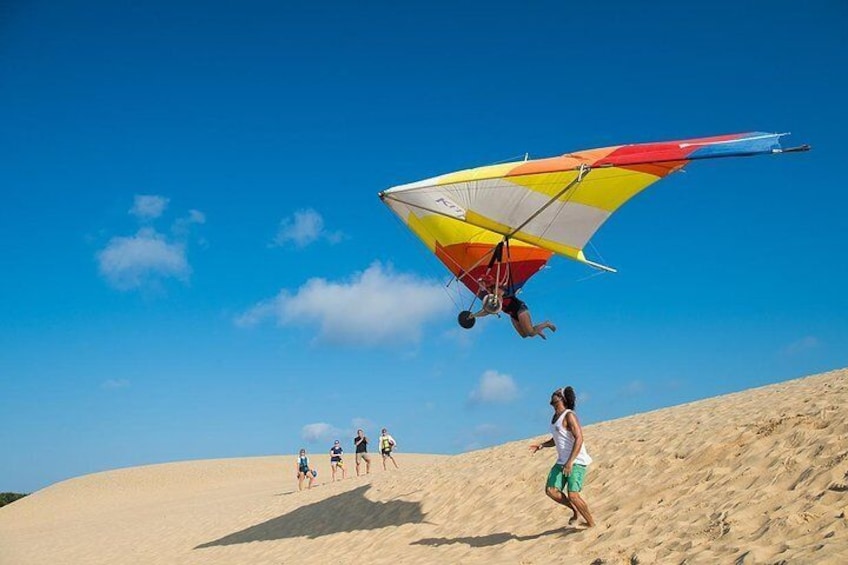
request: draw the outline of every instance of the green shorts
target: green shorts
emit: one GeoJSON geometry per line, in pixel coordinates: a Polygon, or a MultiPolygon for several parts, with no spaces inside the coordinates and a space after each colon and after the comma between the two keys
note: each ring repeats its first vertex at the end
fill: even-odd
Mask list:
{"type": "Polygon", "coordinates": [[[560,491],[565,491],[567,486],[567,492],[581,492],[586,470],[586,466],[577,464],[573,464],[571,474],[566,477],[563,473],[563,465],[555,464],[551,469],[547,479],[546,487],[551,488],[555,488],[560,491]]]}

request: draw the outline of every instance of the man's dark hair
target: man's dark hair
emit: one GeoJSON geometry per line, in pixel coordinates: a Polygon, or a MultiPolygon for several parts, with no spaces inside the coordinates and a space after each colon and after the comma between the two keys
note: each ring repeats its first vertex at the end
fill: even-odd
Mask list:
{"type": "Polygon", "coordinates": [[[576,400],[576,396],[574,390],[571,386],[568,386],[563,389],[563,397],[566,408],[571,410],[575,410],[576,400]]]}

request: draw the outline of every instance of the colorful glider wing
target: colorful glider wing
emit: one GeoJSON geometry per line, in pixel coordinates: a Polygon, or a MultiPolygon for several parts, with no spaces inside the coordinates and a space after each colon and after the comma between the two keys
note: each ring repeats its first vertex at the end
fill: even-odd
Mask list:
{"type": "Polygon", "coordinates": [[[781,134],[755,132],[666,142],[625,145],[580,151],[551,158],[494,165],[465,170],[391,188],[379,194],[381,198],[452,272],[474,292],[478,289],[475,280],[486,268],[485,256],[507,236],[510,243],[509,261],[515,286],[519,287],[556,253],[595,267],[612,270],[586,258],[582,250],[602,224],[621,206],[651,184],[680,169],[693,160],[777,153],[806,150],[808,146],[784,149],[780,145],[781,134]]]}

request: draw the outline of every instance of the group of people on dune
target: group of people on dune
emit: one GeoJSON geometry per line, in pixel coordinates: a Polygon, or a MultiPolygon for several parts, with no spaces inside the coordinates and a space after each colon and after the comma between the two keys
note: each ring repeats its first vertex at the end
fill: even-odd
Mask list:
{"type": "MultiPolygon", "coordinates": [[[[355,450],[355,465],[357,477],[361,475],[361,463],[365,462],[365,474],[370,474],[371,460],[367,449],[369,440],[362,429],[357,429],[357,435],[353,439],[355,450]]],[[[297,469],[298,489],[303,490],[304,481],[307,481],[307,488],[311,488],[317,476],[317,471],[311,466],[305,449],[301,448],[296,462],[297,469]]],[[[383,470],[387,470],[387,461],[391,461],[395,468],[399,467],[392,454],[396,444],[395,439],[388,433],[387,429],[383,427],[378,442],[382,459],[383,470]]],[[[337,472],[341,473],[341,479],[346,478],[346,472],[343,461],[343,455],[344,451],[339,440],[335,440],[329,451],[332,477],[332,482],[336,481],[337,472]]]]}
{"type": "MultiPolygon", "coordinates": [[[[587,470],[592,461],[584,442],[582,428],[575,412],[576,394],[571,385],[556,389],[551,395],[549,403],[554,412],[550,424],[551,437],[543,442],[529,445],[532,454],[546,447],[556,447],[557,458],[548,475],[544,491],[549,498],[573,511],[567,524],[574,526],[582,516],[586,526],[591,527],[596,524],[581,493],[587,470]]],[[[302,491],[304,481],[308,481],[307,488],[311,488],[318,473],[310,466],[305,449],[300,449],[297,465],[298,488],[302,491]]],[[[368,439],[360,428],[353,440],[356,452],[356,474],[360,475],[361,462],[365,461],[365,474],[370,473],[370,458],[367,451],[368,439]]],[[[394,438],[383,427],[379,442],[384,471],[388,460],[398,467],[392,455],[392,451],[396,445],[394,438]]],[[[332,481],[336,481],[336,473],[340,470],[342,480],[346,477],[342,459],[343,449],[337,439],[329,452],[332,472],[332,481]]]]}

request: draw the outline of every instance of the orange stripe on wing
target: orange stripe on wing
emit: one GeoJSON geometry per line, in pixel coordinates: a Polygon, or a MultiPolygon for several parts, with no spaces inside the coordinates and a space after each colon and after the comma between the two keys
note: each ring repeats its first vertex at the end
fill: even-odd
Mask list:
{"type": "Polygon", "coordinates": [[[534,160],[519,165],[509,172],[506,177],[573,170],[578,168],[582,164],[586,164],[591,165],[609,155],[619,148],[619,146],[582,151],[551,158],[534,160]]]}

